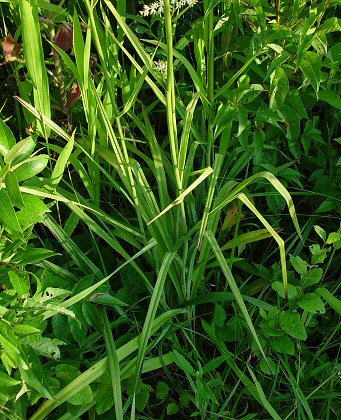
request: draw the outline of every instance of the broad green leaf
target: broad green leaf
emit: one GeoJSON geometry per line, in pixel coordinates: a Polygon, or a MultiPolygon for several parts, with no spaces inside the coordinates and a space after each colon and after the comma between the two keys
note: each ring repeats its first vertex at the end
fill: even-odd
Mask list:
{"type": "Polygon", "coordinates": [[[40,330],[30,325],[20,324],[18,324],[13,327],[15,334],[21,335],[38,334],[36,333],[40,334],[41,332],[40,330]]]}
{"type": "Polygon", "coordinates": [[[177,414],[179,410],[179,406],[176,403],[172,402],[167,405],[167,414],[168,416],[172,416],[177,414]]]}
{"type": "MultiPolygon", "coordinates": [[[[276,291],[280,297],[285,298],[285,293],[283,283],[284,282],[276,281],[271,284],[272,288],[272,289],[276,291]]],[[[289,283],[288,284],[287,295],[288,299],[292,299],[297,297],[298,293],[297,287],[289,283]]]]}
{"type": "Polygon", "coordinates": [[[321,314],[325,313],[325,308],[323,303],[321,299],[314,293],[309,293],[305,294],[299,299],[297,303],[300,307],[308,312],[316,313],[320,313],[321,314]]]}
{"type": "Polygon", "coordinates": [[[156,398],[159,399],[163,399],[168,395],[169,391],[169,386],[164,381],[160,381],[157,383],[156,392],[156,398]]]}
{"type": "Polygon", "coordinates": [[[64,342],[55,338],[52,339],[47,337],[38,336],[30,334],[31,335],[27,335],[21,339],[21,343],[26,346],[28,346],[35,350],[39,354],[46,357],[56,359],[60,359],[60,352],[59,345],[65,344],[64,342]]]}
{"type": "Polygon", "coordinates": [[[58,158],[51,175],[51,181],[54,186],[58,185],[61,179],[73,149],[74,143],[74,133],[73,133],[68,142],[62,151],[59,157],[58,158]]]}
{"type": "Polygon", "coordinates": [[[303,287],[307,287],[314,284],[318,283],[321,279],[323,275],[323,271],[321,268],[317,268],[315,267],[308,271],[309,272],[305,275],[307,276],[302,276],[301,282],[302,280],[303,287]]]}
{"type": "Polygon", "coordinates": [[[150,393],[150,389],[149,386],[144,386],[141,390],[136,396],[136,409],[137,407],[138,411],[143,412],[145,409],[148,402],[150,393]]]}
{"type": "Polygon", "coordinates": [[[10,200],[13,205],[14,206],[18,208],[23,208],[24,206],[22,195],[19,189],[18,180],[14,172],[10,171],[6,174],[5,180],[6,190],[9,196],[10,200]]]}
{"type": "MultiPolygon", "coordinates": [[[[273,372],[276,374],[280,373],[279,372],[279,367],[278,363],[275,363],[272,359],[268,358],[268,361],[272,369],[272,373],[273,372]]],[[[263,372],[268,375],[271,375],[271,373],[266,363],[265,363],[264,359],[262,359],[259,364],[260,367],[263,372]]],[[[282,338],[283,336],[282,337],[278,337],[278,338],[282,338]]],[[[284,346],[285,348],[285,344],[284,342],[284,346]]],[[[275,345],[276,347],[276,344],[275,345]]]]}
{"type": "Polygon", "coordinates": [[[4,156],[8,153],[10,149],[14,146],[16,142],[12,132],[1,118],[0,120],[0,153],[4,156]]]}
{"type": "Polygon", "coordinates": [[[18,181],[23,181],[29,179],[43,171],[48,164],[49,158],[47,155],[39,155],[28,159],[19,165],[15,167],[14,172],[16,176],[18,181]]]}
{"type": "Polygon", "coordinates": [[[2,221],[4,225],[9,231],[22,232],[21,228],[18,221],[17,216],[9,197],[7,191],[1,188],[0,193],[0,221],[2,221]]]}
{"type": "Polygon", "coordinates": [[[290,338],[286,336],[278,336],[280,337],[275,337],[271,339],[271,348],[277,352],[292,355],[295,353],[294,344],[290,338]]]}
{"type": "Polygon", "coordinates": [[[338,242],[341,238],[341,232],[331,232],[328,236],[326,243],[327,244],[332,244],[338,242]]]}
{"type": "Polygon", "coordinates": [[[329,90],[320,90],[319,95],[319,99],[331,105],[335,108],[339,110],[341,110],[341,101],[340,94],[339,96],[336,92],[329,90]]]}
{"type": "Polygon", "coordinates": [[[270,85],[271,91],[270,96],[269,107],[272,111],[276,111],[280,110],[284,102],[289,89],[289,85],[288,78],[285,71],[282,67],[279,67],[271,74],[270,79],[270,85]]]}
{"type": "Polygon", "coordinates": [[[321,78],[322,56],[312,51],[307,51],[304,55],[304,57],[301,63],[301,68],[305,77],[310,81],[315,91],[317,97],[318,97],[319,89],[321,78]]]}
{"type": "Polygon", "coordinates": [[[303,323],[300,318],[300,315],[296,312],[285,311],[280,313],[279,320],[280,325],[283,330],[288,334],[297,339],[302,340],[307,340],[307,334],[303,323]]]}
{"type": "Polygon", "coordinates": [[[326,233],[320,226],[316,225],[314,227],[315,232],[321,237],[324,242],[326,241],[326,233]]]}
{"type": "Polygon", "coordinates": [[[216,304],[215,307],[214,321],[217,326],[219,327],[223,327],[227,316],[225,311],[223,307],[220,305],[216,304]]]}
{"type": "Polygon", "coordinates": [[[28,249],[23,252],[19,252],[13,257],[12,261],[18,264],[24,265],[29,264],[33,264],[46,259],[53,256],[58,255],[58,254],[53,251],[42,248],[38,248],[34,249],[28,249]]]}
{"type": "Polygon", "coordinates": [[[4,159],[5,163],[13,165],[19,163],[23,161],[29,156],[31,155],[34,150],[36,146],[37,136],[33,137],[31,136],[24,139],[15,144],[5,156],[4,159]]]}
{"type": "Polygon", "coordinates": [[[92,295],[91,298],[90,297],[89,302],[99,305],[112,306],[128,306],[128,304],[123,302],[120,300],[109,294],[105,293],[99,293],[92,295]]]}
{"type": "Polygon", "coordinates": [[[335,17],[332,17],[327,19],[319,26],[314,35],[315,37],[317,36],[318,37],[325,34],[336,31],[340,31],[341,29],[341,19],[339,19],[335,17]]]}
{"type": "Polygon", "coordinates": [[[83,302],[82,305],[82,312],[85,319],[88,324],[95,329],[100,329],[101,327],[101,322],[99,313],[96,307],[93,305],[87,302],[83,302]]]}
{"type": "Polygon", "coordinates": [[[18,294],[19,296],[23,296],[29,294],[30,290],[30,286],[29,279],[28,275],[26,273],[22,273],[18,274],[17,273],[13,271],[9,271],[8,274],[11,283],[13,287],[18,294]]]}
{"type": "Polygon", "coordinates": [[[21,383],[21,381],[16,380],[11,377],[5,373],[1,371],[0,372],[0,386],[2,390],[4,388],[2,387],[13,386],[17,385],[21,383]]]}
{"type": "Polygon", "coordinates": [[[290,261],[296,271],[297,272],[303,276],[307,274],[307,272],[309,264],[298,256],[296,256],[290,255],[290,261]]]}

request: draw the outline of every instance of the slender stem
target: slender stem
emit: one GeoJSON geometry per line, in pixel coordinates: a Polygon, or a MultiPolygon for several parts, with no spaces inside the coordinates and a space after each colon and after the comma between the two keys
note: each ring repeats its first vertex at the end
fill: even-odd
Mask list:
{"type": "MultiPolygon", "coordinates": [[[[180,175],[178,158],[179,154],[179,150],[177,130],[176,113],[175,82],[174,78],[173,57],[173,40],[172,19],[169,0],[164,0],[164,15],[167,49],[167,71],[166,94],[166,101],[167,119],[169,140],[172,160],[176,182],[177,190],[177,196],[182,192],[182,183],[180,175]]],[[[184,206],[182,202],[180,209],[179,225],[180,229],[185,230],[186,228],[186,222],[184,206]]]]}
{"type": "Polygon", "coordinates": [[[207,95],[210,106],[209,109],[207,124],[207,166],[210,166],[212,157],[214,154],[213,149],[214,137],[213,132],[214,110],[214,14],[212,5],[210,0],[205,0],[204,5],[205,15],[207,18],[207,25],[205,25],[205,34],[206,58],[206,75],[207,95]]]}

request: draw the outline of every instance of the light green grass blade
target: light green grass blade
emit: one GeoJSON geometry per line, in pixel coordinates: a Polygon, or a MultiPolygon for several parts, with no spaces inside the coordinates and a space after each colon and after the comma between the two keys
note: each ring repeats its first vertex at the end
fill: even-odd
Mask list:
{"type": "Polygon", "coordinates": [[[194,110],[195,110],[199,96],[199,94],[194,94],[191,100],[186,109],[186,115],[184,121],[184,125],[181,137],[179,153],[178,162],[179,166],[179,170],[182,186],[184,179],[184,173],[185,165],[187,157],[188,146],[191,128],[193,121],[194,110]]]}
{"type": "Polygon", "coordinates": [[[183,201],[188,194],[192,191],[202,182],[210,175],[213,173],[213,169],[211,167],[207,168],[206,168],[204,172],[185,190],[169,205],[163,210],[155,217],[151,220],[148,222],[148,226],[154,222],[173,207],[183,202],[183,201]]]}
{"type": "Polygon", "coordinates": [[[256,216],[262,223],[271,234],[271,235],[276,241],[279,247],[280,252],[280,256],[282,271],[283,284],[285,296],[287,296],[288,290],[287,273],[286,260],[285,249],[285,245],[284,241],[260,213],[246,196],[243,192],[237,196],[256,216]]]}
{"type": "MultiPolygon", "coordinates": [[[[249,232],[242,234],[240,234],[235,238],[231,240],[225,245],[220,249],[224,251],[228,249],[235,248],[242,245],[246,245],[255,242],[272,237],[272,234],[266,229],[260,229],[258,230],[249,232]]],[[[282,229],[277,228],[273,228],[277,233],[281,231],[282,229]]]]}
{"type": "Polygon", "coordinates": [[[22,105],[32,113],[35,117],[41,121],[44,121],[44,124],[52,130],[58,135],[68,141],[69,141],[70,137],[66,132],[55,123],[45,114],[42,115],[38,110],[38,107],[37,109],[21,98],[17,96],[13,97],[22,105]]]}
{"type": "MultiPolygon", "coordinates": [[[[259,181],[263,178],[268,180],[273,186],[281,195],[285,200],[287,204],[291,218],[294,224],[297,233],[299,237],[303,243],[303,239],[299,225],[296,213],[294,204],[291,196],[283,185],[272,173],[264,171],[256,174],[239,183],[234,190],[229,189],[229,194],[226,196],[224,196],[224,185],[220,191],[220,197],[216,200],[217,202],[214,208],[210,214],[212,214],[221,209],[227,204],[236,198],[239,193],[246,187],[254,182],[259,181]]],[[[229,180],[225,185],[228,186],[229,180]]]]}
{"type": "Polygon", "coordinates": [[[198,249],[200,250],[204,233],[206,229],[208,221],[209,213],[212,203],[217,182],[221,169],[224,158],[225,157],[217,153],[213,168],[213,174],[210,181],[209,188],[206,200],[205,207],[203,215],[202,222],[199,233],[198,244],[198,249]]]}
{"type": "Polygon", "coordinates": [[[107,357],[111,378],[115,408],[116,420],[123,420],[122,400],[121,381],[120,369],[118,356],[109,321],[106,312],[105,308],[101,308],[101,315],[103,326],[103,333],[107,351],[108,355],[107,357]]]}
{"type": "Polygon", "coordinates": [[[65,168],[69,161],[69,158],[72,152],[74,144],[74,136],[75,132],[74,132],[71,137],[70,139],[60,154],[55,165],[51,175],[51,182],[54,187],[58,185],[62,178],[65,168]]]}
{"type": "Polygon", "coordinates": [[[263,405],[274,420],[280,420],[282,419],[269,402],[265,395],[262,387],[260,383],[257,379],[256,376],[253,371],[249,366],[247,366],[250,374],[256,387],[258,394],[262,404],[263,405]]]}
{"type": "Polygon", "coordinates": [[[337,298],[324,287],[320,287],[315,291],[317,292],[321,295],[332,308],[340,315],[341,315],[341,301],[337,298]]]}
{"type": "MultiPolygon", "coordinates": [[[[19,0],[19,7],[22,29],[23,45],[25,60],[34,88],[34,100],[36,109],[43,115],[49,118],[51,116],[51,112],[49,90],[49,86],[45,64],[39,24],[37,0],[19,0]]],[[[38,123],[38,128],[40,132],[42,132],[45,138],[49,138],[49,130],[45,125],[43,120],[42,124],[38,123]]]]}
{"type": "Polygon", "coordinates": [[[272,372],[271,366],[269,364],[266,356],[257,334],[243,299],[238,287],[230,270],[223,254],[218,244],[211,231],[206,231],[205,235],[208,240],[220,266],[228,282],[233,294],[234,294],[238,305],[243,315],[251,333],[259,349],[271,372],[272,372]]]}

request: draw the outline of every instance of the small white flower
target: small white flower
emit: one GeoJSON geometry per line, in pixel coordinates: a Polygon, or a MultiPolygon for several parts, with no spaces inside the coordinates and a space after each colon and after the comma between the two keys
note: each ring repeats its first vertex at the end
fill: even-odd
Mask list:
{"type": "MultiPolygon", "coordinates": [[[[164,10],[164,0],[158,0],[148,5],[144,5],[142,10],[139,13],[143,16],[147,16],[157,14],[162,14],[164,10]]],[[[188,6],[190,7],[195,5],[198,1],[199,0],[172,0],[170,1],[171,9],[174,10],[178,10],[182,8],[183,7],[188,6]]]]}
{"type": "Polygon", "coordinates": [[[149,14],[149,7],[148,5],[144,5],[143,8],[144,9],[139,12],[142,16],[148,16],[149,14]]]}
{"type": "Polygon", "coordinates": [[[156,61],[154,62],[155,66],[155,69],[159,71],[159,72],[163,74],[167,74],[167,61],[159,60],[156,63],[156,61]]]}

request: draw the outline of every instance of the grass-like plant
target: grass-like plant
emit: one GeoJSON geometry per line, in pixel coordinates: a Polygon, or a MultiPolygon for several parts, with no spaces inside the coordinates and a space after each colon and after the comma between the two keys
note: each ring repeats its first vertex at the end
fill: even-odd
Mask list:
{"type": "MultiPolygon", "coordinates": [[[[8,126],[0,119],[1,195],[0,218],[7,232],[21,247],[1,243],[1,258],[7,265],[2,273],[9,281],[1,301],[1,379],[7,388],[3,403],[24,418],[78,418],[88,411],[95,418],[165,418],[169,416],[207,418],[313,418],[334,409],[336,367],[330,360],[321,380],[308,383],[321,368],[322,356],[332,349],[339,324],[335,322],[313,361],[308,362],[311,351],[305,343],[320,315],[322,324],[329,317],[341,312],[339,300],[335,296],[338,286],[332,282],[330,290],[322,284],[340,246],[340,230],[327,234],[313,217],[300,228],[292,192],[303,184],[299,160],[311,155],[308,165],[318,165],[311,149],[322,142],[309,102],[326,104],[339,112],[341,106],[331,86],[337,83],[337,53],[332,36],[339,28],[334,6],[310,7],[308,15],[302,3],[270,5],[215,1],[157,1],[145,6],[137,16],[137,3],[86,0],[74,11],[69,4],[58,5],[32,0],[19,0],[18,8],[29,89],[19,78],[22,61],[15,68],[19,90],[16,98],[47,151],[44,162],[29,156],[37,145],[31,141],[28,154],[15,145],[8,126]],[[40,249],[35,259],[11,259],[20,249],[30,252],[29,239],[34,243],[33,227],[27,232],[20,197],[32,197],[47,206],[37,220],[37,235],[56,252],[40,249]],[[64,25],[67,17],[73,25],[72,52],[50,41],[51,25],[64,25]],[[313,231],[324,245],[313,244],[307,261],[298,256],[313,231]],[[68,123],[65,128],[59,111],[53,112],[51,97],[58,103],[58,94],[68,123]],[[64,94],[67,87],[80,98],[66,109],[64,94]],[[331,387],[325,403],[314,405],[320,389],[331,387]],[[59,55],[56,61],[43,52],[52,46],[59,55]],[[30,313],[39,314],[41,326],[30,320],[30,313]],[[19,175],[21,160],[30,176],[19,175]],[[38,8],[50,21],[38,20],[38,8]],[[10,332],[10,325],[17,327],[19,339],[10,332]],[[58,81],[51,82],[58,61],[58,81]],[[60,90],[61,73],[64,77],[63,94],[60,90]],[[20,287],[20,276],[25,278],[25,288],[20,287]],[[145,375],[153,371],[161,380],[145,375]],[[39,356],[49,357],[47,364],[39,356]]],[[[338,115],[333,115],[333,134],[339,126],[338,115]]]]}

